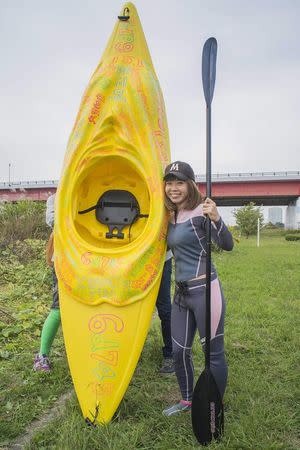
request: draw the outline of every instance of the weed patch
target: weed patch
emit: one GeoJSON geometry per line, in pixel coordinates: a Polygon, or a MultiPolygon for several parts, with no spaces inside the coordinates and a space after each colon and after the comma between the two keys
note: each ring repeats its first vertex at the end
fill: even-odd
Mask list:
{"type": "Polygon", "coordinates": [[[46,239],[49,234],[49,228],[45,222],[45,202],[34,202],[25,200],[15,203],[4,203],[0,204],[0,248],[5,248],[9,245],[19,240],[20,241],[30,238],[31,239],[46,239]]]}

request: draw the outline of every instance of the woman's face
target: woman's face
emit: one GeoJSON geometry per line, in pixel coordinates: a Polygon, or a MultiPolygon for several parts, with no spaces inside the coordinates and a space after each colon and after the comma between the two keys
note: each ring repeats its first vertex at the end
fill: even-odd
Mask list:
{"type": "Polygon", "coordinates": [[[165,193],[168,198],[177,206],[177,210],[183,208],[185,203],[188,197],[188,186],[187,182],[176,179],[175,180],[167,181],[165,183],[165,193]]]}

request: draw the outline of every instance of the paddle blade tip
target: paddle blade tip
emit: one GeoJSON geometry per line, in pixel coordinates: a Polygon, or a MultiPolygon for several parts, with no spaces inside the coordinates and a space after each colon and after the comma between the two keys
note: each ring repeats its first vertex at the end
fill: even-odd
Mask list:
{"type": "Polygon", "coordinates": [[[205,369],[200,376],[196,384],[193,395],[192,404],[192,423],[193,431],[198,441],[202,445],[208,445],[213,439],[218,440],[221,438],[224,430],[224,412],[222,399],[218,388],[214,378],[210,370],[205,369]]]}
{"type": "Polygon", "coordinates": [[[217,45],[217,40],[213,37],[209,37],[211,38],[207,39],[204,45],[202,55],[202,79],[204,94],[207,106],[210,106],[213,98],[216,74],[217,45]]]}

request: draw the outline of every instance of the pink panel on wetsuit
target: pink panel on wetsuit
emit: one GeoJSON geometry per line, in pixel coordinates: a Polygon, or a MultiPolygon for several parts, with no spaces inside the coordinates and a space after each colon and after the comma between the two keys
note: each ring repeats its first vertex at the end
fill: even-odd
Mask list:
{"type": "Polygon", "coordinates": [[[216,332],[218,327],[221,316],[222,310],[222,299],[220,287],[218,278],[216,279],[211,282],[211,339],[212,339],[216,336],[216,332]]]}
{"type": "MultiPolygon", "coordinates": [[[[177,223],[182,223],[187,221],[194,217],[203,216],[203,210],[201,205],[198,205],[195,209],[191,210],[183,210],[179,211],[177,218],[177,223]]],[[[172,216],[171,221],[174,225],[174,217],[173,218],[172,216]]]]}

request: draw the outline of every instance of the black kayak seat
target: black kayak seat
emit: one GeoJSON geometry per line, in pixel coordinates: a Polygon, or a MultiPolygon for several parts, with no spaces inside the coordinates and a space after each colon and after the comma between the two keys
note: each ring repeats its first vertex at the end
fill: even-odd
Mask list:
{"type": "Polygon", "coordinates": [[[111,239],[111,238],[124,239],[123,229],[127,226],[131,226],[139,217],[147,217],[149,216],[140,214],[140,208],[137,200],[131,192],[124,190],[108,190],[102,194],[94,206],[79,212],[79,214],[85,214],[95,209],[96,218],[99,222],[108,226],[109,230],[106,234],[106,238],[111,239]]]}

